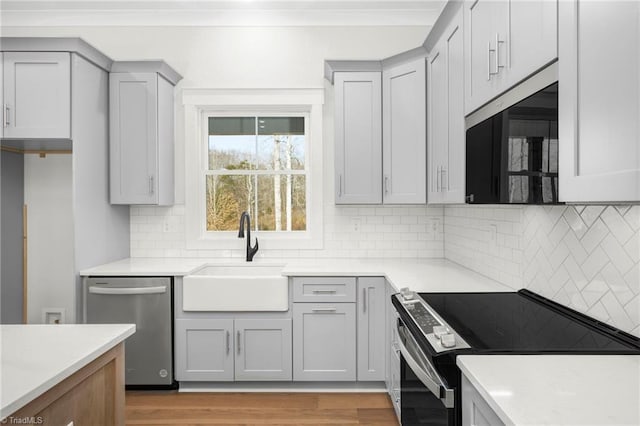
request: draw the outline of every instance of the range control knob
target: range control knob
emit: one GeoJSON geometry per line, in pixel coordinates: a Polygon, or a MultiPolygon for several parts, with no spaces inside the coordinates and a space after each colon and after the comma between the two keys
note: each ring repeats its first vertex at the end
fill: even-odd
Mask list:
{"type": "Polygon", "coordinates": [[[445,348],[452,348],[456,346],[455,336],[450,333],[445,334],[441,335],[440,339],[441,345],[445,348]]]}
{"type": "Polygon", "coordinates": [[[414,299],[415,295],[416,294],[407,287],[400,289],[401,296],[402,295],[403,300],[410,300],[414,299]]]}
{"type": "Polygon", "coordinates": [[[433,329],[433,333],[435,336],[435,337],[439,339],[444,335],[449,333],[449,331],[446,326],[434,326],[433,329]]]}

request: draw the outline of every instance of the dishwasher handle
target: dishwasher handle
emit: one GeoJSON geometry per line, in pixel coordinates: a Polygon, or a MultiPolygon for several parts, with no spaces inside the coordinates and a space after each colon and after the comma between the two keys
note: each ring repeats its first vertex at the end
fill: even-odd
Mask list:
{"type": "Polygon", "coordinates": [[[89,286],[89,293],[93,294],[112,295],[131,295],[154,294],[162,294],[167,292],[167,286],[139,287],[105,287],[89,286]]]}

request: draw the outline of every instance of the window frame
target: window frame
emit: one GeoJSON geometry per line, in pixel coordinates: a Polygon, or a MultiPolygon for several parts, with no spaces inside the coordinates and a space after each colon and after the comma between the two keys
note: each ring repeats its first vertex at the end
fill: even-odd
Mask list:
{"type": "MultiPolygon", "coordinates": [[[[261,112],[249,111],[235,112],[227,111],[221,112],[203,111],[202,123],[208,128],[208,118],[225,117],[254,117],[257,119],[261,117],[267,118],[274,117],[300,117],[304,118],[304,135],[305,139],[304,154],[304,169],[293,169],[291,170],[281,169],[277,171],[269,169],[233,170],[213,170],[208,168],[208,138],[209,136],[207,128],[203,129],[203,136],[204,140],[203,151],[201,154],[202,163],[200,164],[202,176],[205,180],[207,176],[272,176],[276,175],[285,176],[289,175],[294,176],[305,176],[305,201],[308,194],[312,193],[308,177],[309,173],[309,147],[310,141],[308,136],[310,124],[309,114],[305,112],[261,112]]],[[[300,234],[308,231],[289,231],[285,230],[277,231],[259,231],[253,226],[258,224],[253,217],[251,217],[252,233],[264,233],[267,235],[274,233],[282,234],[283,237],[291,233],[300,234]]],[[[227,233],[231,236],[237,236],[237,230],[233,231],[208,231],[206,228],[206,203],[205,201],[202,213],[204,216],[204,229],[200,231],[209,234],[223,235],[221,233],[227,233]]],[[[202,199],[206,199],[206,183],[203,182],[200,194],[202,199]]],[[[310,210],[305,206],[305,228],[310,219],[310,210]]]]}
{"type": "MultiPolygon", "coordinates": [[[[323,247],[323,236],[322,133],[322,108],[324,97],[322,89],[273,89],[239,90],[183,89],[183,103],[185,110],[185,227],[186,249],[239,249],[244,247],[244,241],[240,242],[235,231],[206,231],[206,173],[208,169],[208,116],[305,116],[305,142],[306,214],[306,231],[251,231],[260,239],[260,249],[293,249],[297,250],[312,249],[319,249],[323,247]]],[[[265,174],[273,175],[272,171],[265,171],[265,174]]]]}

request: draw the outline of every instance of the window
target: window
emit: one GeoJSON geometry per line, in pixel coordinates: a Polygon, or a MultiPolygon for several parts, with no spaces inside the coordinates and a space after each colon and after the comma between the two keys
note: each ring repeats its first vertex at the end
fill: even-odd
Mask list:
{"type": "MultiPolygon", "coordinates": [[[[244,210],[250,214],[252,230],[259,239],[261,253],[273,249],[295,250],[320,249],[323,245],[323,162],[322,125],[324,89],[182,89],[182,102],[184,109],[184,173],[178,161],[176,178],[185,176],[184,188],[186,249],[217,250],[221,249],[244,250],[243,242],[237,238],[240,215],[244,210]]],[[[176,199],[180,201],[180,193],[176,192],[176,199]]],[[[180,155],[179,146],[175,154],[180,155]]]]}
{"type": "Polygon", "coordinates": [[[306,151],[305,124],[307,120],[302,116],[207,116],[207,167],[204,171],[206,206],[206,231],[234,231],[238,229],[238,219],[243,211],[249,212],[252,220],[252,229],[260,231],[284,231],[288,232],[305,231],[307,226],[306,194],[307,188],[305,155],[306,151]]]}

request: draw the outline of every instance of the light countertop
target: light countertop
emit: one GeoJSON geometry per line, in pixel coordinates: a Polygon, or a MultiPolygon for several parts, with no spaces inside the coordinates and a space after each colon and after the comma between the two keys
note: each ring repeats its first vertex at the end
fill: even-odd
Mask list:
{"type": "Polygon", "coordinates": [[[579,426],[605,426],[640,425],[640,356],[628,355],[482,355],[457,356],[457,364],[489,405],[506,425],[527,426],[579,426]]]}
{"type": "MultiPolygon", "coordinates": [[[[499,291],[515,291],[504,285],[445,259],[287,259],[260,259],[253,262],[252,265],[283,265],[282,274],[286,276],[384,276],[396,290],[406,287],[419,292],[453,292],[476,291],[480,292],[499,291]]],[[[188,275],[204,265],[247,265],[243,259],[217,259],[213,261],[203,259],[181,258],[130,258],[81,271],[82,276],[181,276],[188,275]]]]}
{"type": "Polygon", "coordinates": [[[106,324],[102,325],[0,325],[0,420],[18,410],[66,378],[70,376],[124,340],[135,332],[135,324],[106,324]]]}

